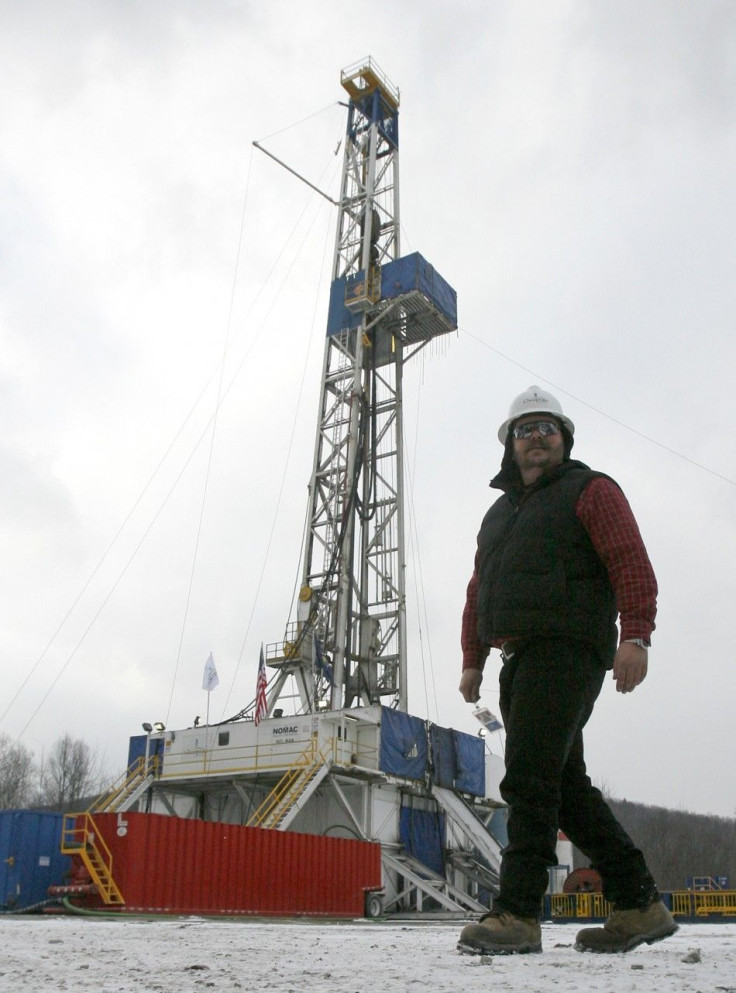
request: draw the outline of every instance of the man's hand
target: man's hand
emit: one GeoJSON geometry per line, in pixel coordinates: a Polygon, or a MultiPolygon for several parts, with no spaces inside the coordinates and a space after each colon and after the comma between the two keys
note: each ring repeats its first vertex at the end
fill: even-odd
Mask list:
{"type": "Polygon", "coordinates": [[[461,694],[466,702],[477,703],[480,698],[480,686],[483,678],[483,674],[482,670],[475,668],[468,668],[463,671],[459,688],[461,694]]]}
{"type": "Polygon", "coordinates": [[[648,665],[648,653],[646,649],[629,642],[622,642],[615,655],[613,667],[613,678],[615,679],[617,692],[626,693],[633,691],[646,677],[648,665]]]}

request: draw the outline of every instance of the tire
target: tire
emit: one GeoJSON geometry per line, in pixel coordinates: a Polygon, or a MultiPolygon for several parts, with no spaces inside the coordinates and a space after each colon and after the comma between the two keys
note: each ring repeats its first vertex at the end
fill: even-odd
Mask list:
{"type": "Polygon", "coordinates": [[[374,919],[380,917],[383,912],[383,905],[381,896],[376,893],[367,893],[365,901],[365,916],[374,919]]]}

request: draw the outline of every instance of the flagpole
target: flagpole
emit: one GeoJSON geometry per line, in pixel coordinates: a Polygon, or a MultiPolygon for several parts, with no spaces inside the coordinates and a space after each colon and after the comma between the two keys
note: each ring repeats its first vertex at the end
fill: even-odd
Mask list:
{"type": "Polygon", "coordinates": [[[209,733],[210,721],[210,692],[219,685],[219,680],[212,652],[210,652],[205,664],[202,687],[207,693],[205,732],[204,767],[204,773],[207,774],[208,756],[210,749],[210,737],[209,733]]]}

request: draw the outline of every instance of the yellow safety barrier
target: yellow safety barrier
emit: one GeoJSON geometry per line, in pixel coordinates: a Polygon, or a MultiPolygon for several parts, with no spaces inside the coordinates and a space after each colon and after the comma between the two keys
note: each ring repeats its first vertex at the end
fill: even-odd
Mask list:
{"type": "Polygon", "coordinates": [[[726,916],[736,916],[736,891],[694,891],[692,895],[695,908],[695,916],[721,915],[726,916]]]}
{"type": "Polygon", "coordinates": [[[602,893],[596,892],[586,892],[584,893],[562,894],[553,894],[550,898],[550,911],[552,918],[575,919],[579,918],[590,919],[604,919],[611,913],[611,904],[604,899],[602,893]]]}
{"type": "MultiPolygon", "coordinates": [[[[662,896],[675,917],[698,919],[710,917],[736,917],[736,891],[695,891],[689,890],[666,893],[662,896]]],[[[549,897],[549,911],[552,919],[564,920],[585,919],[604,920],[611,913],[612,905],[605,900],[602,893],[590,893],[554,894],[549,897]]]]}

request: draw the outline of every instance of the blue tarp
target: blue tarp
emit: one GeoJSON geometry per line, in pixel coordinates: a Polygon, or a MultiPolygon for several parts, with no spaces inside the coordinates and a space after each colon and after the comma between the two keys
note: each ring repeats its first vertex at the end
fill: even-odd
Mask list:
{"type": "Polygon", "coordinates": [[[483,740],[476,736],[453,730],[452,734],[457,768],[455,782],[455,790],[481,796],[485,795],[485,748],[483,740]]]}
{"type": "Polygon", "coordinates": [[[461,732],[431,725],[430,729],[433,769],[433,782],[441,787],[481,796],[485,795],[485,751],[483,742],[480,738],[461,732]]]}
{"type": "Polygon", "coordinates": [[[452,730],[434,725],[430,726],[430,737],[433,765],[433,782],[442,788],[454,789],[457,767],[455,749],[452,730]]]}
{"type": "Polygon", "coordinates": [[[445,873],[444,859],[445,839],[445,817],[436,810],[419,809],[411,805],[405,805],[400,812],[399,839],[407,852],[438,874],[444,877],[445,873]]]}
{"type": "Polygon", "coordinates": [[[485,796],[485,752],[483,740],[476,736],[430,724],[416,717],[384,707],[382,711],[380,769],[385,772],[422,781],[427,773],[429,758],[428,741],[432,750],[432,780],[439,786],[479,796],[485,796]]]}
{"type": "Polygon", "coordinates": [[[428,755],[426,731],[424,721],[405,713],[381,707],[380,769],[385,772],[412,779],[423,780],[427,766],[428,755]]]}

